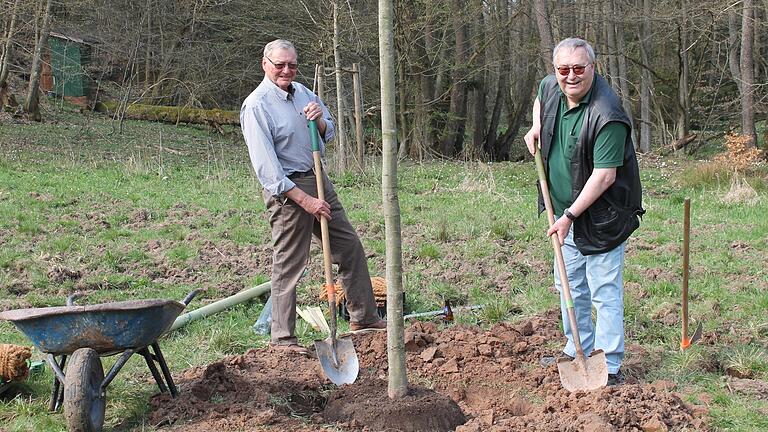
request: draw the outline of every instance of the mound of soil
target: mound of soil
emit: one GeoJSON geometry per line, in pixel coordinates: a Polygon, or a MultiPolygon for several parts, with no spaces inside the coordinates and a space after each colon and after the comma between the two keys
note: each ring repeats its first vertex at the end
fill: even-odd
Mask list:
{"type": "Polygon", "coordinates": [[[391,400],[387,398],[387,381],[379,379],[371,379],[352,385],[342,387],[330,397],[323,413],[323,418],[327,421],[346,424],[353,427],[363,426],[375,431],[394,430],[406,432],[429,431],[451,431],[468,421],[456,402],[444,395],[420,386],[409,386],[408,394],[401,399],[391,400]]]}
{"type": "Polygon", "coordinates": [[[414,322],[405,329],[409,393],[404,399],[390,400],[387,396],[387,360],[386,335],[382,333],[352,336],[360,362],[360,373],[355,385],[336,387],[324,378],[318,360],[267,349],[249,351],[243,355],[228,357],[205,367],[196,367],[183,372],[177,379],[181,394],[173,401],[167,394],[153,397],[150,421],[165,430],[204,431],[226,428],[245,431],[278,430],[309,431],[327,430],[360,431],[496,431],[519,430],[554,431],[664,431],[676,429],[708,430],[705,420],[706,408],[687,404],[674,392],[672,383],[643,383],[643,372],[656,360],[652,352],[628,350],[625,370],[632,375],[626,385],[587,392],[569,393],[561,387],[556,365],[539,366],[541,356],[558,355],[563,336],[558,328],[559,310],[513,324],[502,323],[488,330],[460,325],[446,327],[434,323],[414,322]]]}

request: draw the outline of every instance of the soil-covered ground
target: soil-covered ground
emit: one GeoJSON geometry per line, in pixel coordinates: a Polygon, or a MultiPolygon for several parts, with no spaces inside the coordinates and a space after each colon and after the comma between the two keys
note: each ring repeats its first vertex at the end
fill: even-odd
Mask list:
{"type": "Polygon", "coordinates": [[[360,374],[355,384],[337,387],[325,379],[318,359],[266,349],[249,351],[242,355],[228,357],[204,367],[196,367],[185,371],[177,378],[182,393],[175,401],[165,394],[153,397],[151,421],[166,430],[183,431],[239,430],[346,431],[497,431],[520,430],[555,431],[628,431],[707,430],[705,406],[688,404],[672,382],[645,382],[644,373],[657,356],[636,346],[630,346],[624,368],[629,377],[627,384],[586,392],[570,393],[561,387],[556,365],[541,366],[540,358],[559,354],[553,342],[563,339],[558,326],[559,311],[553,311],[513,324],[501,323],[486,331],[476,327],[426,322],[408,323],[405,333],[409,382],[409,393],[405,398],[393,400],[387,397],[387,358],[386,333],[351,335],[360,361],[360,374]]]}

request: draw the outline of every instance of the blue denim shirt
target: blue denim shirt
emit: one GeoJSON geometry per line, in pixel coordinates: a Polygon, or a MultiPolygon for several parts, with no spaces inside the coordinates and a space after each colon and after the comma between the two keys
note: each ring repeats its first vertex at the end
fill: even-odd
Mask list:
{"type": "Polygon", "coordinates": [[[279,196],[296,186],[287,176],[295,172],[304,172],[313,169],[314,165],[308,122],[302,109],[310,102],[315,101],[321,105],[326,125],[326,130],[320,144],[321,155],[324,155],[325,144],[333,139],[335,132],[335,125],[328,109],[311,90],[299,83],[292,82],[292,92],[287,92],[265,77],[258,87],[243,101],[240,114],[241,129],[248,148],[251,163],[262,186],[274,196],[279,196]]]}

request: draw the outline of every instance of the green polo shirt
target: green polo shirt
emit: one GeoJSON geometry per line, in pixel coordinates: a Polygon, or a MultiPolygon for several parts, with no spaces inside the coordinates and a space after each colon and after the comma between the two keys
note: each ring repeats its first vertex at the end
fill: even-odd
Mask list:
{"type": "MultiPolygon", "coordinates": [[[[586,110],[592,95],[592,89],[588,92],[576,107],[568,109],[567,99],[558,86],[556,90],[560,96],[560,101],[553,139],[550,147],[548,159],[548,181],[555,214],[560,215],[573,203],[571,175],[571,164],[572,154],[581,131],[586,110]]],[[[609,122],[598,132],[593,150],[594,168],[612,168],[622,166],[624,155],[624,147],[628,132],[627,126],[620,122],[609,122]]],[[[538,95],[541,102],[542,85],[540,83],[538,95]]]]}

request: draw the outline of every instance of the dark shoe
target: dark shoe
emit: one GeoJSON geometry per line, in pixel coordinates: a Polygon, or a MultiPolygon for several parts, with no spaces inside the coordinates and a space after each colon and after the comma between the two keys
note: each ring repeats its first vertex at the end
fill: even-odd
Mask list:
{"type": "Polygon", "coordinates": [[[548,356],[541,357],[539,361],[540,366],[545,367],[558,363],[560,361],[571,361],[575,358],[563,353],[560,357],[548,356]]]}
{"type": "Polygon", "coordinates": [[[620,369],[616,374],[608,374],[608,377],[607,386],[617,386],[621,385],[625,383],[626,379],[623,373],[622,373],[620,369]]]}
{"type": "Polygon", "coordinates": [[[387,328],[387,320],[380,320],[369,324],[359,324],[354,322],[350,322],[350,332],[355,334],[372,332],[375,331],[385,331],[387,328]]]}
{"type": "Polygon", "coordinates": [[[288,344],[270,343],[270,347],[275,350],[280,351],[286,353],[292,353],[301,355],[309,357],[312,357],[312,354],[309,349],[294,343],[288,344]]]}

